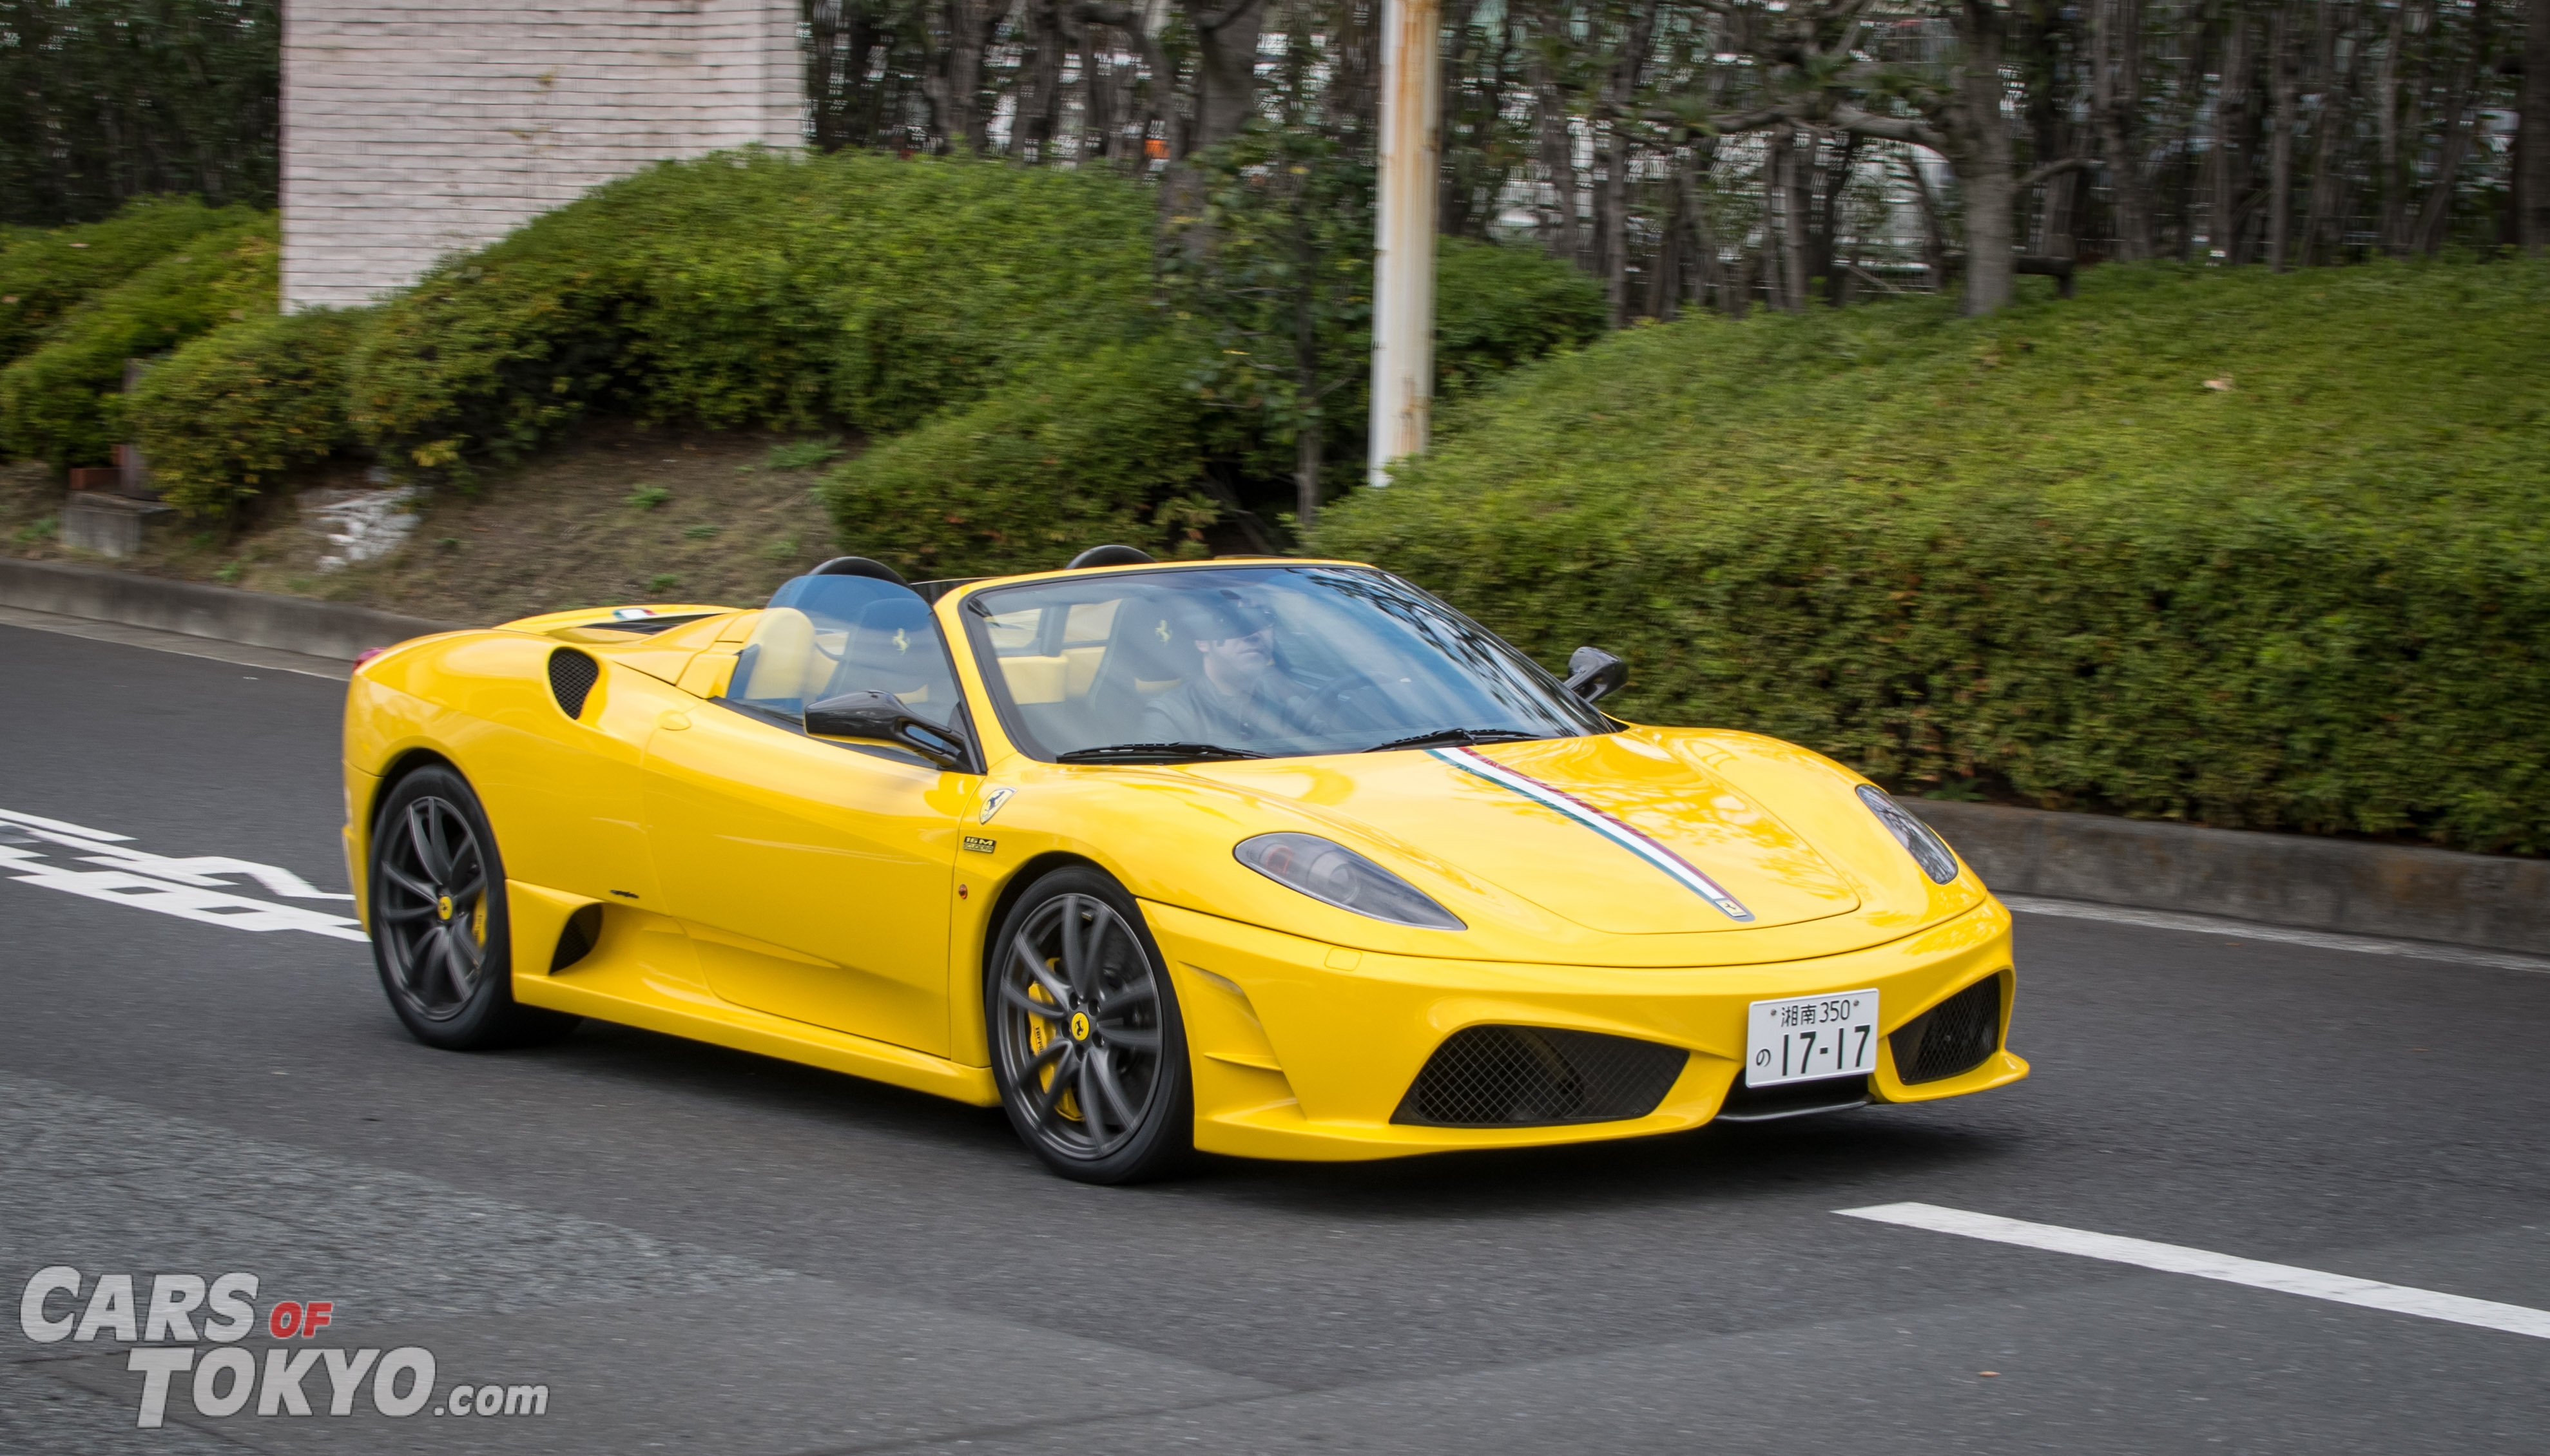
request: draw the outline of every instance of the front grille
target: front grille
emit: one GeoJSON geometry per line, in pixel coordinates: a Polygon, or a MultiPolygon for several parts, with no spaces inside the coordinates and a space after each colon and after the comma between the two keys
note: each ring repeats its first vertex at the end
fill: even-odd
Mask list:
{"type": "Polygon", "coordinates": [[[558,649],[551,654],[547,663],[547,674],[554,698],[562,712],[571,719],[579,718],[587,698],[600,677],[598,663],[591,656],[569,649],[558,649]]]}
{"type": "Polygon", "coordinates": [[[1629,1119],[1650,1114],[1671,1088],[1689,1058],[1683,1049],[1599,1033],[1538,1027],[1495,1025],[1466,1028],[1446,1040],[1427,1061],[1391,1119],[1396,1123],[1448,1126],[1521,1126],[1629,1119]]]}
{"type": "Polygon", "coordinates": [[[1942,1080],[1971,1070],[1991,1056],[1998,1047],[2002,1012],[2001,997],[2002,977],[1996,975],[1966,988],[1890,1034],[1899,1078],[1908,1085],[1942,1080]]]}

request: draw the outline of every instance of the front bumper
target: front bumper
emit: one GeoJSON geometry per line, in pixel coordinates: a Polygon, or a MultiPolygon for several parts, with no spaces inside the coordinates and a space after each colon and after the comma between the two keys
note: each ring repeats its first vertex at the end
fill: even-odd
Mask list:
{"type": "Polygon", "coordinates": [[[1145,917],[1170,968],[1183,1013],[1196,1086],[1196,1145],[1206,1151],[1263,1158],[1352,1161],[1444,1150],[1528,1146],[1639,1136],[1697,1127],[1716,1116],[1741,1069],[1750,1002],[1871,987],[1880,991],[1880,1030],[1890,1034],[1961,990],[1990,977],[2003,977],[2000,1033],[1991,1056],[1958,1076],[1908,1086],[1897,1074],[1891,1043],[1881,1048],[1868,1092],[1880,1104],[1928,1101],[1986,1090],[2024,1078],[2028,1065],[2005,1049],[2013,983],[2009,913],[1990,899],[1970,912],[1892,942],[1843,954],[1768,965],[1664,970],[1575,967],[1427,959],[1354,951],[1147,901],[1145,917]],[[1500,1024],[1599,1032],[1683,1048],[1691,1057],[1652,1113],[1620,1120],[1525,1126],[1452,1127],[1392,1121],[1424,1062],[1446,1038],[1467,1027],[1500,1024]]]}

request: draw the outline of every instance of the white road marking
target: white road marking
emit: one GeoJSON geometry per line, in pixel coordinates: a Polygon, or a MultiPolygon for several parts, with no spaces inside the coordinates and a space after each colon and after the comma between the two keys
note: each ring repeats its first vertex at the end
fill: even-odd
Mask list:
{"type": "Polygon", "coordinates": [[[2231,1256],[2199,1249],[1914,1203],[1836,1211],[1841,1215],[2109,1261],[2378,1310],[2550,1339],[2550,1311],[2231,1256]]]}
{"type": "Polygon", "coordinates": [[[168,857],[134,848],[129,836],[0,808],[0,874],[18,882],[205,922],[254,931],[294,930],[357,942],[368,941],[357,921],[300,906],[278,904],[234,893],[224,877],[252,879],[270,894],[293,899],[350,901],[351,895],[320,891],[290,869],[225,856],[168,857]],[[59,862],[61,849],[71,850],[77,862],[102,867],[84,871],[59,862]]]}
{"type": "Polygon", "coordinates": [[[2310,946],[2317,948],[2550,974],[2550,958],[2469,947],[2279,926],[2234,919],[2023,896],[2011,895],[1999,897],[2011,912],[2097,921],[2310,946]]]}

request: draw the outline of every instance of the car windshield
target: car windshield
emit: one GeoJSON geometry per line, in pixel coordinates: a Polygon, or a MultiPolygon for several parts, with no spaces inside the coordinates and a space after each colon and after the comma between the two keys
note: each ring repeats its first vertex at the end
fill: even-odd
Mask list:
{"type": "Polygon", "coordinates": [[[1392,746],[1572,736],[1611,730],[1609,720],[1517,650],[1423,592],[1379,571],[1349,566],[1269,566],[1114,573],[983,591],[966,604],[978,657],[998,665],[985,676],[1005,725],[1026,752],[1053,761],[1138,761],[1338,753],[1392,746]]]}

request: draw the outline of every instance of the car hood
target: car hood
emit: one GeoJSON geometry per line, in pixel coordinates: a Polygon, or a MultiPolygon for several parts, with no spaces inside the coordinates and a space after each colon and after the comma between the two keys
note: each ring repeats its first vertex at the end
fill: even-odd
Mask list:
{"type": "Polygon", "coordinates": [[[1198,766],[1192,771],[1235,789],[1289,802],[1313,817],[1386,844],[1417,861],[1456,869],[1580,926],[1608,934],[1683,934],[1764,928],[1850,914],[1862,905],[1858,888],[1796,829],[1724,775],[1636,733],[1616,733],[1554,740],[1198,766]]]}

